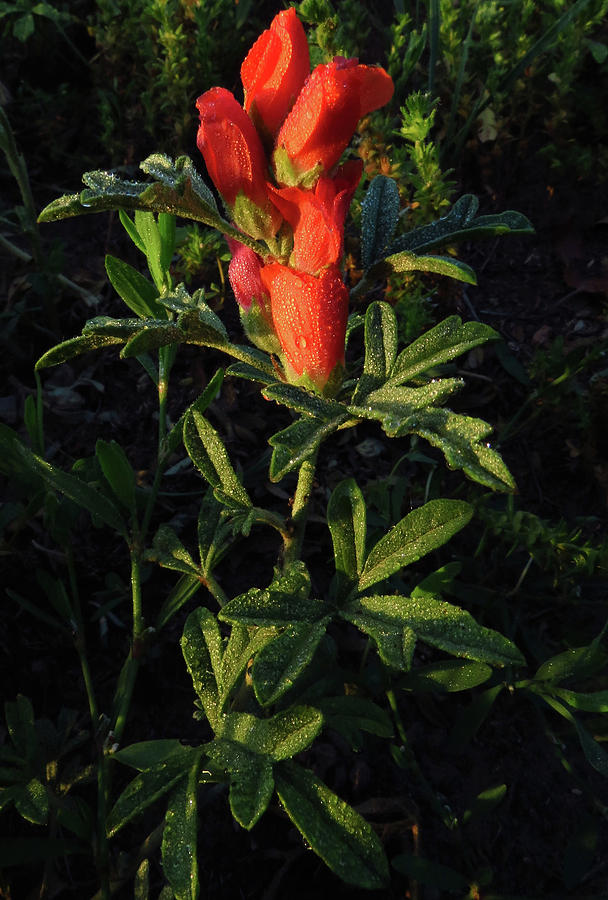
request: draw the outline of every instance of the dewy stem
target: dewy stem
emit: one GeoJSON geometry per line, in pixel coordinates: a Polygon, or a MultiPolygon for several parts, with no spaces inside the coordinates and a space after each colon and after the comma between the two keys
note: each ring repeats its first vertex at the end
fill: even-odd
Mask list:
{"type": "Polygon", "coordinates": [[[310,498],[315,474],[318,449],[314,454],[303,462],[300,468],[296,490],[293,503],[291,521],[292,528],[290,533],[284,541],[283,563],[284,567],[298,560],[300,556],[309,509],[310,498]]]}

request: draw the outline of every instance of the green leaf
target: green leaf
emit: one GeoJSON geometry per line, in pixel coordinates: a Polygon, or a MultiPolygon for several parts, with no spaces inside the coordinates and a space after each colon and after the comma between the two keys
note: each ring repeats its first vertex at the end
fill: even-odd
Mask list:
{"type": "Polygon", "coordinates": [[[332,421],[346,414],[345,407],[334,401],[328,400],[312,394],[294,385],[276,382],[262,389],[262,394],[266,399],[275,401],[296,411],[326,422],[332,421]]]}
{"type": "Polygon", "coordinates": [[[199,590],[202,585],[200,577],[182,575],[166,597],[157,616],[155,627],[159,632],[167,623],[195,593],[199,590]]]}
{"type": "Polygon", "coordinates": [[[272,436],[268,441],[273,448],[269,472],[271,481],[277,483],[289,472],[299,467],[303,462],[314,454],[323,440],[341,426],[349,417],[348,413],[342,412],[332,419],[325,421],[306,415],[294,422],[286,428],[272,436]]]}
{"type": "Polygon", "coordinates": [[[184,765],[188,765],[187,755],[191,753],[193,748],[186,747],[177,739],[162,739],[143,741],[130,745],[112,753],[112,759],[141,771],[161,766],[169,758],[182,756],[186,761],[184,765]]]}
{"type": "Polygon", "coordinates": [[[340,612],[342,617],[357,627],[371,638],[376,645],[378,655],[385,664],[399,671],[408,671],[411,667],[416,641],[416,634],[409,626],[398,619],[366,607],[358,603],[340,612]]]}
{"type": "Polygon", "coordinates": [[[216,619],[210,611],[204,608],[200,608],[191,612],[186,621],[181,642],[182,652],[196,692],[212,727],[216,732],[221,725],[219,691],[217,675],[221,670],[222,641],[216,619]]]}
{"type": "Polygon", "coordinates": [[[286,710],[280,711],[270,718],[263,719],[247,713],[237,712],[230,713],[227,717],[223,731],[222,737],[242,744],[252,751],[269,757],[274,761],[279,761],[293,756],[307,748],[320,733],[323,722],[323,716],[319,710],[308,706],[293,706],[286,710]]]}
{"type": "Polygon", "coordinates": [[[576,692],[556,687],[553,691],[554,694],[573,708],[584,711],[602,713],[608,712],[608,690],[586,693],[576,692]]]}
{"type": "Polygon", "coordinates": [[[95,452],[105,477],[116,496],[133,516],[136,510],[135,491],[135,474],[122,447],[115,441],[107,442],[102,439],[97,439],[95,452]]]}
{"type": "Polygon", "coordinates": [[[352,405],[348,407],[350,413],[354,416],[380,421],[383,429],[389,437],[403,436],[419,424],[419,419],[415,414],[420,410],[425,411],[431,406],[441,403],[463,387],[464,383],[461,379],[443,378],[433,380],[427,384],[417,388],[399,386],[387,383],[375,390],[371,390],[363,401],[363,405],[352,405]]]}
{"type": "Polygon", "coordinates": [[[395,180],[386,176],[378,175],[372,180],[361,205],[361,241],[362,263],[365,270],[384,256],[393,237],[399,218],[400,201],[398,187],[395,180]]]}
{"type": "Polygon", "coordinates": [[[386,711],[369,699],[353,695],[346,695],[335,697],[324,697],[319,704],[323,717],[324,725],[337,731],[345,737],[358,750],[361,746],[361,730],[389,739],[393,734],[393,727],[389,716],[386,711]]]}
{"type": "Polygon", "coordinates": [[[418,693],[430,691],[445,692],[455,692],[472,689],[488,680],[492,674],[492,669],[484,663],[478,662],[468,662],[464,663],[459,660],[444,660],[424,666],[419,666],[412,670],[399,681],[399,688],[418,693]]]}
{"type": "Polygon", "coordinates": [[[278,795],[289,817],[313,849],[344,882],[366,889],[387,889],[389,881],[388,866],[381,843],[370,825],[353,809],[332,792],[310,772],[291,762],[285,762],[275,767],[275,782],[278,795]]]}
{"type": "Polygon", "coordinates": [[[162,567],[188,575],[198,577],[199,570],[188,552],[170,526],[162,524],[154,536],[152,549],[145,554],[148,561],[156,562],[162,567]]]}
{"type": "Polygon", "coordinates": [[[25,43],[34,32],[34,18],[32,14],[28,12],[16,20],[13,25],[13,34],[20,42],[25,43]]]}
{"type": "Polygon", "coordinates": [[[104,349],[111,346],[124,343],[125,337],[93,333],[83,335],[70,339],[59,344],[44,353],[35,364],[35,371],[60,364],[68,360],[88,352],[99,349],[104,349]]]}
{"type": "Polygon", "coordinates": [[[215,373],[200,396],[185,411],[166,437],[162,447],[162,453],[164,457],[169,457],[178,447],[183,441],[183,423],[186,414],[191,407],[198,409],[200,413],[204,413],[207,408],[215,398],[219,395],[224,377],[224,370],[220,368],[215,373]]]}
{"type": "Polygon", "coordinates": [[[392,859],[392,864],[395,868],[415,881],[449,893],[461,893],[469,888],[469,881],[466,877],[447,866],[419,856],[410,854],[400,854],[392,859]]]}
{"type": "Polygon", "coordinates": [[[463,824],[468,824],[472,822],[477,822],[484,818],[500,804],[507,792],[507,784],[500,784],[478,794],[471,806],[463,813],[463,824]]]}
{"type": "Polygon", "coordinates": [[[207,754],[214,764],[226,770],[230,775],[229,801],[232,815],[242,827],[249,830],[254,826],[265,811],[271,799],[274,788],[274,780],[271,760],[267,757],[258,754],[239,743],[222,738],[214,741],[206,747],[207,754]]]}
{"type": "Polygon", "coordinates": [[[490,340],[497,340],[501,337],[491,327],[479,322],[470,322],[463,324],[459,316],[451,316],[439,323],[405,348],[399,355],[393,367],[390,380],[390,384],[403,384],[423,372],[449,361],[490,340]]]}
{"type": "Polygon", "coordinates": [[[326,603],[310,597],[310,577],[304,562],[296,561],[274,579],[266,589],[253,588],[229,601],[222,609],[219,615],[220,621],[237,622],[245,625],[274,626],[303,623],[313,624],[328,614],[326,603]]]}
{"type": "Polygon", "coordinates": [[[395,626],[408,627],[420,639],[430,645],[455,655],[498,666],[511,665],[522,666],[525,660],[512,642],[494,630],[479,625],[469,613],[461,608],[421,592],[418,596],[405,597],[396,595],[361,597],[357,606],[352,607],[353,614],[361,611],[376,616],[395,626]]]}
{"type": "Polygon", "coordinates": [[[462,261],[447,257],[431,255],[422,256],[407,250],[403,250],[387,257],[373,266],[370,271],[375,277],[404,272],[417,271],[429,272],[433,274],[444,275],[469,284],[477,284],[476,275],[472,268],[462,261]]]}
{"type": "Polygon", "coordinates": [[[486,690],[477,696],[467,708],[459,711],[457,720],[449,736],[447,745],[450,751],[458,753],[462,752],[475,735],[489,714],[498,696],[504,688],[506,684],[498,684],[486,690]]]}
{"type": "Polygon", "coordinates": [[[158,302],[158,289],[134,268],[127,263],[108,254],[105,259],[105,266],[110,282],[125,304],[138,316],[142,318],[160,318],[163,314],[163,308],[158,302]]]}
{"type": "Polygon", "coordinates": [[[222,516],[223,505],[216,498],[211,487],[204,495],[199,512],[197,531],[201,570],[205,576],[209,576],[226,549],[226,539],[230,532],[230,526],[222,516]]]}
{"type": "Polygon", "coordinates": [[[282,633],[263,647],[255,656],[251,672],[254,690],[258,702],[263,706],[269,705],[291,689],[295,681],[308,665],[326,630],[328,618],[312,624],[288,625],[282,633]]]}
{"type": "Polygon", "coordinates": [[[112,501],[85,482],[75,476],[56,468],[44,460],[32,454],[34,465],[39,473],[52,488],[64,494],[86,510],[95,518],[99,519],[127,540],[127,529],[120,513],[112,501]]]}
{"type": "Polygon", "coordinates": [[[607,655],[601,646],[593,641],[590,645],[565,651],[545,661],[538,669],[534,676],[534,681],[562,681],[572,677],[586,678],[594,674],[606,665],[607,655]]]}
{"type": "Polygon", "coordinates": [[[184,443],[187,451],[192,461],[213,488],[221,488],[222,492],[237,506],[247,508],[252,506],[249,496],[238,479],[230,461],[223,443],[215,430],[198,410],[191,408],[184,420],[184,443]]]}
{"type": "Polygon", "coordinates": [[[175,250],[176,236],[176,217],[170,214],[161,212],[158,216],[158,227],[161,240],[160,265],[163,272],[169,272],[170,267],[175,250]]]}
{"type": "Polygon", "coordinates": [[[144,256],[146,252],[144,242],[136,227],[134,222],[125,211],[124,209],[119,209],[119,219],[125,230],[134,244],[144,256]]]}
{"type": "Polygon", "coordinates": [[[363,494],[354,479],[348,478],[339,483],[331,494],[327,510],[327,521],[331,534],[338,585],[338,596],[344,596],[357,581],[362,571],[365,555],[366,531],[366,508],[363,494]]]}
{"type": "Polygon", "coordinates": [[[231,632],[222,657],[220,703],[224,706],[252,658],[259,650],[276,637],[278,631],[274,628],[250,628],[236,624],[231,627],[231,632]]]}
{"type": "Polygon", "coordinates": [[[502,213],[476,217],[479,202],[474,195],[464,195],[456,201],[447,215],[435,222],[415,229],[397,238],[390,247],[391,254],[406,250],[419,252],[430,250],[449,242],[481,237],[489,237],[507,233],[520,234],[531,234],[534,230],[528,219],[520,213],[509,210],[502,213]]]}
{"type": "Polygon", "coordinates": [[[142,320],[144,327],[128,339],[120,354],[122,359],[138,357],[157,349],[174,344],[179,344],[185,342],[185,335],[183,330],[177,325],[173,323],[161,322],[155,325],[147,324],[142,320]]]}
{"type": "Polygon", "coordinates": [[[371,391],[384,383],[389,376],[396,358],[398,330],[395,314],[391,306],[384,302],[374,302],[368,307],[365,318],[365,354],[363,375],[359,380],[352,399],[353,404],[360,403],[371,391]]]}
{"type": "Polygon", "coordinates": [[[598,772],[605,777],[608,777],[608,754],[603,748],[592,736],[576,717],[565,707],[552,697],[540,691],[537,691],[546,703],[574,726],[576,730],[582,750],[588,763],[598,772]]]}
{"type": "Polygon", "coordinates": [[[18,695],[16,701],[6,701],[4,705],[6,723],[9,734],[16,751],[22,759],[33,765],[38,752],[38,740],[36,732],[33,707],[29,698],[23,695],[18,695]]]}
{"type": "Polygon", "coordinates": [[[482,420],[454,413],[449,409],[434,408],[418,411],[404,421],[397,432],[398,436],[411,432],[417,434],[442,451],[450,468],[463,470],[465,474],[473,480],[494,490],[513,492],[517,489],[513,478],[499,453],[492,448],[486,439],[491,433],[492,427],[482,420]]]}
{"type": "Polygon", "coordinates": [[[180,751],[169,755],[160,763],[152,768],[140,772],[125,788],[116,801],[108,816],[106,827],[108,837],[112,837],[126,824],[140,814],[149,806],[169,791],[184,778],[193,765],[193,758],[197,763],[201,756],[201,751],[194,748],[181,747],[180,751]]]}
{"type": "Polygon", "coordinates": [[[169,798],[161,847],[163,872],[174,892],[176,900],[197,900],[199,892],[197,849],[197,793],[202,753],[191,767],[187,777],[182,779],[173,790],[169,798]]]}
{"type": "Polygon", "coordinates": [[[15,807],[19,814],[28,821],[34,824],[41,825],[46,824],[48,819],[49,805],[48,792],[44,785],[36,778],[32,778],[27,784],[20,785],[18,793],[14,797],[14,801],[15,807]]]}
{"type": "Polygon", "coordinates": [[[473,513],[472,507],[465,502],[456,500],[434,500],[411,512],[388,532],[374,547],[368,556],[359,580],[359,590],[365,590],[374,584],[386,578],[444,544],[470,521],[473,513]]]}

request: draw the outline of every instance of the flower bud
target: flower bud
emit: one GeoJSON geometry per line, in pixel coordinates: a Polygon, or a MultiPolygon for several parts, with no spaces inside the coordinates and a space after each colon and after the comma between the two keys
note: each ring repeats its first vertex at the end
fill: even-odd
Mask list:
{"type": "Polygon", "coordinates": [[[383,68],[360,65],[357,60],[337,56],[331,63],[316,67],[302,89],[293,108],[284,122],[277,136],[273,161],[277,180],[280,184],[312,187],[321,172],[329,172],[337,162],[350,141],[358,122],[363,116],[387,103],[393,94],[394,86],[391,78],[383,68]]]}
{"type": "Polygon", "coordinates": [[[238,304],[243,325],[247,335],[254,345],[270,353],[280,353],[280,346],[274,331],[269,295],[261,279],[262,261],[253,250],[238,241],[225,236],[232,256],[228,269],[228,278],[238,304]]]}
{"type": "Polygon", "coordinates": [[[352,160],[341,167],[333,178],[322,174],[313,190],[305,190],[299,187],[271,188],[273,202],[294,231],[293,262],[296,269],[311,274],[318,274],[322,268],[340,262],[343,253],[344,225],[347,213],[362,172],[362,161],[352,160]]]}
{"type": "Polygon", "coordinates": [[[273,20],[269,28],[258,38],[242,64],[241,75],[245,96],[244,107],[256,125],[274,138],[283,121],[291,109],[310,71],[308,44],[303,26],[296,15],[296,10],[292,7],[279,13],[273,20]]]}
{"type": "Polygon", "coordinates": [[[318,277],[275,263],[261,268],[261,279],[269,293],[273,324],[282,349],[288,380],[325,394],[335,393],[342,378],[344,359],[346,325],[348,314],[348,292],[337,266],[329,266],[318,277]]]}
{"type": "Polygon", "coordinates": [[[267,161],[259,136],[247,114],[230,92],[223,88],[215,87],[199,97],[196,104],[200,114],[200,123],[197,139],[197,145],[205,160],[208,172],[237,227],[256,239],[270,238],[275,234],[281,223],[281,216],[269,200],[266,183],[267,161]]]}

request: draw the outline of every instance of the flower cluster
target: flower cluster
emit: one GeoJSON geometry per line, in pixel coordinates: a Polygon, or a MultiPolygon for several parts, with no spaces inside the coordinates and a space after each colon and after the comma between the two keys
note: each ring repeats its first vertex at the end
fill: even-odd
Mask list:
{"type": "Polygon", "coordinates": [[[340,272],[345,218],[360,177],[362,164],[355,160],[336,167],[361,117],[387,103],[393,92],[392,78],[381,68],[361,65],[358,60],[339,57],[310,71],[307,37],[293,7],[278,14],[252,47],[242,65],[241,74],[244,91],[244,107],[225,88],[213,88],[197,99],[200,121],[197,142],[210,175],[237,229],[268,246],[264,259],[239,241],[228,240],[232,256],[228,274],[249,336],[260,347],[281,356],[289,381],[329,392],[340,382],[344,359],[344,341],[348,308],[348,293],[340,272]]]}

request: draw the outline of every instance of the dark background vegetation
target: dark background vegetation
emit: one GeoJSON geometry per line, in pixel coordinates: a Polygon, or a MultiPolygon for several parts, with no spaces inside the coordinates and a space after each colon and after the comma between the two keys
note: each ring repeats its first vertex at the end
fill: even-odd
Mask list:
{"type": "MultiPolygon", "coordinates": [[[[398,88],[390,110],[363,124],[354,146],[365,159],[368,178],[381,171],[398,178],[407,228],[440,216],[461,193],[478,194],[481,214],[516,208],[531,219],[535,235],[460,246],[457,253],[477,271],[478,287],[420,279],[377,285],[373,299],[387,299],[398,308],[404,341],[450,314],[482,320],[498,330],[504,341],[458,361],[468,386],[459,399],[462,410],[493,423],[495,440],[519,485],[515,498],[492,495],[452,474],[423,443],[386,442],[372,426],[360,426],[354,442],[338,439],[324,450],[313,501],[322,515],[330,488],[352,473],[363,486],[379,532],[398,519],[411,502],[434,496],[463,496],[476,505],[475,523],[434,562],[458,562],[462,567],[453,599],[514,640],[526,655],[531,673],[551,655],[592,643],[607,619],[608,386],[606,296],[608,289],[608,31],[606,3],[592,2],[508,86],[504,76],[566,10],[561,2],[482,3],[461,77],[462,52],[475,4],[440,4],[443,21],[434,67],[429,37],[415,62],[408,36],[431,25],[431,4],[395,3],[375,13],[356,0],[336,1],[334,11],[326,3],[302,3],[318,56],[339,51],[388,66],[398,88]],[[401,132],[400,108],[413,90],[429,90],[438,103],[432,130],[423,141],[428,169],[401,132]],[[464,125],[479,96],[490,100],[467,130],[464,125]]],[[[401,712],[419,769],[415,777],[372,739],[356,754],[337,737],[325,737],[309,751],[306,763],[377,826],[390,857],[411,852],[475,879],[479,898],[608,897],[606,780],[585,760],[572,725],[513,689],[502,690],[492,706],[484,686],[461,694],[402,693],[401,712]],[[502,801],[466,817],[480,792],[505,784],[502,801]]],[[[197,158],[194,100],[215,83],[239,92],[239,62],[280,6],[276,3],[110,0],[35,5],[23,0],[0,5],[0,99],[27,165],[36,210],[62,193],[78,190],[82,171],[112,167],[133,176],[138,162],[154,150],[197,158]]],[[[106,252],[140,265],[114,213],[31,228],[16,181],[0,159],[1,421],[22,433],[24,401],[35,389],[32,364],[51,345],[79,333],[86,318],[123,313],[102,268],[106,252]],[[57,281],[60,273],[81,289],[57,281]]],[[[3,700],[30,696],[36,715],[57,722],[62,710],[74,710],[73,735],[88,729],[78,663],[68,636],[51,631],[19,601],[45,608],[42,572],[60,573],[63,563],[39,516],[29,517],[26,498],[7,481],[0,516],[4,593],[0,642],[3,700]]],[[[45,372],[45,433],[49,458],[63,469],[92,454],[97,437],[119,440],[145,484],[153,459],[149,444],[154,402],[134,361],[122,362],[109,350],[45,372]]],[[[221,788],[208,790],[201,805],[202,896],[213,898],[354,897],[303,845],[276,807],[249,834],[233,823],[221,788]]],[[[128,565],[123,550],[104,529],[75,530],[75,553],[102,710],[109,703],[126,643],[128,565]]],[[[192,720],[192,691],[178,646],[183,616],[151,648],[137,690],[128,741],[170,737],[200,741],[202,726],[192,720]]],[[[253,387],[228,380],[213,410],[214,424],[227,435],[233,460],[247,468],[279,425],[253,387]]],[[[192,287],[204,286],[234,335],[241,326],[225,286],[226,258],[222,243],[200,231],[185,233],[175,268],[192,287]]],[[[173,418],[205,387],[222,358],[188,348],[181,350],[171,402],[173,418]]],[[[255,549],[225,564],[222,576],[229,594],[269,581],[275,548],[261,537],[255,549]]],[[[90,897],[95,889],[89,864],[75,858],[45,867],[49,897],[90,897]]],[[[165,520],[181,526],[197,517],[199,481],[191,470],[177,471],[162,503],[165,520]]],[[[393,897],[435,898],[451,895],[439,865],[416,880],[395,871],[393,897]]],[[[38,897],[44,863],[2,870],[0,898],[38,897]]],[[[329,549],[327,534],[312,514],[309,564],[321,584],[329,549]]],[[[170,574],[151,569],[146,589],[153,612],[172,584],[170,574]]],[[[601,745],[608,739],[608,723],[604,712],[583,714],[586,728],[601,745]]],[[[38,834],[11,810],[0,821],[5,834],[38,834]]],[[[575,691],[608,690],[605,667],[574,686],[575,691]]],[[[69,752],[66,764],[82,771],[91,760],[86,741],[69,752]]],[[[141,822],[121,834],[125,856],[147,831],[141,822]]],[[[349,277],[356,276],[358,242],[354,228],[349,236],[349,277]]],[[[274,488],[283,503],[294,487],[289,481],[274,488]]],[[[163,813],[152,808],[149,831],[163,813]]]]}

